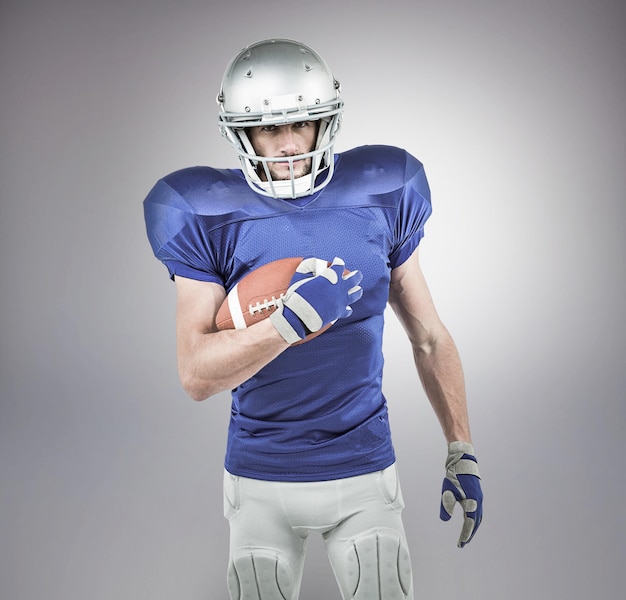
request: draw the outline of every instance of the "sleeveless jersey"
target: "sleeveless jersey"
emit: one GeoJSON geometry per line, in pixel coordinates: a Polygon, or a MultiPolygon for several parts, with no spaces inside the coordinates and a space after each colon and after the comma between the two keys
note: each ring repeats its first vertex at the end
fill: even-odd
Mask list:
{"type": "Polygon", "coordinates": [[[293,200],[277,199],[258,194],[250,188],[240,170],[194,167],[175,172],[158,181],[144,202],[147,231],[154,253],[168,268],[169,274],[218,283],[228,292],[245,274],[270,261],[292,256],[344,259],[347,269],[362,271],[363,295],[348,318],[341,319],[320,336],[288,349],[232,392],[232,408],[224,467],[232,474],[261,479],[287,481],[318,481],[354,476],[386,468],[395,460],[388,419],[387,404],[382,391],[382,334],[391,270],[406,261],[423,237],[424,224],[431,213],[429,188],[422,164],[403,149],[385,146],[365,146],[335,155],[335,171],[331,182],[316,194],[293,200]]]}

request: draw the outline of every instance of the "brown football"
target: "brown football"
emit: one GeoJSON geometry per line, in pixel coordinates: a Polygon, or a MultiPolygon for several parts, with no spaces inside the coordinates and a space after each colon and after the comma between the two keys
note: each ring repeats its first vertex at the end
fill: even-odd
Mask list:
{"type": "MultiPolygon", "coordinates": [[[[233,329],[243,329],[269,317],[277,309],[277,302],[286,292],[297,267],[303,259],[299,257],[291,257],[278,260],[265,264],[244,276],[230,291],[220,307],[216,317],[216,322],[218,330],[233,329]]],[[[309,334],[306,338],[291,345],[297,345],[316,337],[328,328],[330,324],[317,332],[309,334]]]]}

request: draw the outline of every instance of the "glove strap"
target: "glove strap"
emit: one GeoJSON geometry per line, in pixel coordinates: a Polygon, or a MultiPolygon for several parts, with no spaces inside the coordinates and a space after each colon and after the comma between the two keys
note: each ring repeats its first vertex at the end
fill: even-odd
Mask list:
{"type": "Polygon", "coordinates": [[[459,441],[453,441],[448,446],[448,455],[446,463],[446,469],[449,470],[452,466],[454,475],[474,475],[480,478],[477,462],[474,455],[474,449],[471,443],[459,441]],[[468,458],[463,459],[466,454],[468,458]]]}
{"type": "Polygon", "coordinates": [[[293,317],[295,322],[292,324],[285,315],[285,307],[280,300],[276,311],[271,314],[269,318],[275,328],[287,343],[292,344],[302,340],[306,335],[303,324],[300,321],[291,311],[289,311],[293,317]],[[300,331],[293,326],[295,325],[300,328],[300,331]]]}

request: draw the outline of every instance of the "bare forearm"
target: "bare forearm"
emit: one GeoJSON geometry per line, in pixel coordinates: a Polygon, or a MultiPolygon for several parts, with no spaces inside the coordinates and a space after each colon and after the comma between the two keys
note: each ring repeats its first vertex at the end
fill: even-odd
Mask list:
{"type": "Polygon", "coordinates": [[[221,391],[233,389],[248,379],[284,351],[289,346],[275,329],[268,319],[244,330],[228,330],[196,335],[193,339],[179,340],[178,349],[179,374],[183,387],[194,400],[203,400],[221,391]]]}
{"type": "Polygon", "coordinates": [[[451,336],[446,330],[433,341],[414,350],[415,361],[422,384],[442,428],[445,437],[448,442],[457,440],[471,442],[463,370],[457,349],[451,336]]]}

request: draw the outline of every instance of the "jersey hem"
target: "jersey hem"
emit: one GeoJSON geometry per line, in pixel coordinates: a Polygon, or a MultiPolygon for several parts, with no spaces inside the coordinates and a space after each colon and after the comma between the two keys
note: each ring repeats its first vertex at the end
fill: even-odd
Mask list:
{"type": "Polygon", "coordinates": [[[332,473],[317,474],[297,474],[293,473],[287,474],[265,473],[237,468],[231,469],[226,463],[224,466],[226,471],[232,475],[253,479],[267,481],[298,482],[315,482],[328,481],[348,478],[367,474],[385,469],[392,465],[396,462],[396,458],[394,454],[391,457],[373,464],[354,469],[332,473]]]}

